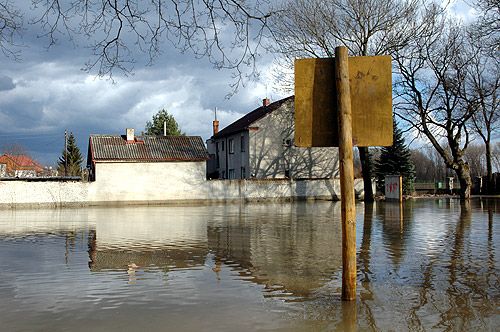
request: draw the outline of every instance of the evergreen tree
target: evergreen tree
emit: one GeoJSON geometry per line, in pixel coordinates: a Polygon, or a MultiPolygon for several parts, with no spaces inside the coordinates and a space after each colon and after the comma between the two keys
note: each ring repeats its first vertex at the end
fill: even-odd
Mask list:
{"type": "Polygon", "coordinates": [[[59,159],[58,164],[58,173],[62,175],[71,176],[81,176],[82,172],[81,168],[81,164],[83,160],[81,153],[76,143],[75,137],[74,137],[73,133],[70,133],[68,138],[67,145],[67,152],[63,148],[62,155],[59,159]],[[65,174],[65,170],[66,160],[67,162],[67,171],[65,174]]]}
{"type": "Polygon", "coordinates": [[[385,191],[385,175],[401,175],[403,184],[403,194],[410,194],[413,190],[413,184],[415,176],[415,168],[411,160],[411,152],[405,144],[402,132],[397,126],[395,119],[393,119],[393,145],[388,147],[382,147],[379,159],[375,162],[375,173],[377,181],[377,189],[384,193],[385,191]]]}
{"type": "Polygon", "coordinates": [[[147,121],[145,129],[147,135],[164,135],[164,122],[166,122],[166,135],[171,135],[175,136],[184,135],[181,131],[175,118],[164,109],[162,109],[157,113],[153,116],[152,121],[147,121]]]}

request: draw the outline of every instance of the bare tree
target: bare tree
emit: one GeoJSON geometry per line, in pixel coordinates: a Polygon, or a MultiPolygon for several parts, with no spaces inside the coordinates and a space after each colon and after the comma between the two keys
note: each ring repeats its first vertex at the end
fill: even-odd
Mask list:
{"type": "Polygon", "coordinates": [[[469,166],[464,158],[464,153],[470,141],[468,124],[475,111],[461,101],[458,91],[462,89],[466,76],[466,65],[469,60],[464,52],[464,31],[462,27],[449,22],[437,14],[430,23],[430,33],[416,38],[405,48],[397,50],[394,54],[398,70],[397,93],[398,102],[396,106],[398,113],[410,125],[425,136],[443,159],[447,167],[455,171],[461,186],[460,194],[462,198],[469,198],[472,185],[469,166]]]}
{"type": "Polygon", "coordinates": [[[500,1],[496,0],[476,0],[475,3],[475,7],[478,11],[480,15],[475,25],[476,29],[476,36],[489,37],[485,40],[492,49],[500,50],[500,1]]]}
{"type": "MultiPolygon", "coordinates": [[[[443,159],[436,149],[431,146],[429,146],[425,149],[428,156],[432,162],[433,164],[433,180],[434,182],[439,181],[444,181],[448,174],[448,169],[443,159]]],[[[444,148],[450,153],[449,152],[449,147],[444,148]]]]}
{"type": "Polygon", "coordinates": [[[36,25],[42,31],[39,37],[47,37],[49,46],[58,42],[61,37],[73,38],[77,35],[83,35],[94,55],[84,66],[89,71],[96,71],[99,76],[110,76],[117,70],[126,73],[132,72],[139,53],[147,53],[150,63],[161,55],[165,42],[169,42],[182,52],[191,51],[195,56],[208,58],[216,68],[226,68],[235,70],[236,78],[235,88],[241,83],[244,73],[256,74],[254,65],[263,39],[271,34],[266,23],[273,12],[267,0],[248,1],[242,0],[169,0],[152,0],[148,1],[132,0],[117,0],[113,1],[95,0],[32,0],[33,14],[23,13],[16,4],[7,0],[0,0],[0,47],[5,52],[14,41],[14,35],[22,30],[23,16],[27,16],[30,23],[36,25]]]}
{"type": "MultiPolygon", "coordinates": [[[[422,30],[417,19],[423,14],[425,1],[421,0],[293,0],[285,4],[284,8],[275,15],[271,21],[271,28],[276,39],[271,48],[274,52],[281,54],[289,66],[293,66],[293,59],[300,57],[333,57],[335,47],[343,45],[348,48],[350,55],[359,56],[389,54],[407,44],[414,34],[419,34],[422,30]]],[[[358,147],[364,180],[365,200],[373,200],[373,193],[371,183],[371,164],[370,151],[365,147],[358,147]]]]}
{"type": "Polygon", "coordinates": [[[500,142],[496,142],[492,149],[492,160],[493,168],[496,169],[496,172],[500,172],[500,142]]]}
{"type": "Polygon", "coordinates": [[[468,62],[466,66],[466,78],[462,87],[459,91],[460,95],[463,99],[465,104],[474,111],[472,118],[472,128],[479,136],[484,144],[486,163],[486,180],[488,191],[492,190],[494,186],[493,181],[491,144],[492,136],[500,127],[500,100],[499,96],[500,88],[500,61],[498,57],[498,51],[493,50],[489,47],[491,39],[488,35],[481,35],[477,29],[477,25],[472,25],[472,29],[469,33],[469,37],[466,47],[468,62]]]}
{"type": "Polygon", "coordinates": [[[444,181],[446,176],[446,167],[441,157],[433,147],[425,147],[427,148],[422,148],[411,150],[411,158],[415,166],[416,175],[415,173],[416,182],[435,182],[444,181]]]}
{"type": "Polygon", "coordinates": [[[28,151],[25,146],[20,144],[14,143],[10,144],[3,144],[1,148],[2,154],[6,154],[14,156],[29,156],[28,151]]]}
{"type": "Polygon", "coordinates": [[[464,157],[469,165],[471,174],[472,177],[476,177],[483,176],[486,172],[486,163],[485,152],[484,146],[480,145],[474,145],[469,146],[465,152],[464,157]]]}
{"type": "Polygon", "coordinates": [[[0,49],[4,56],[11,58],[18,59],[19,55],[19,51],[16,47],[16,37],[20,36],[21,31],[22,27],[22,16],[19,10],[15,6],[12,1],[8,0],[0,0],[0,49]]]}

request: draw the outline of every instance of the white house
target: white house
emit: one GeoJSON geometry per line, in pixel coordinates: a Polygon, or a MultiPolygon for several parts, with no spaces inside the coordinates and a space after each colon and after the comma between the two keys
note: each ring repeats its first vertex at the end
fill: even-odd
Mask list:
{"type": "Polygon", "coordinates": [[[143,200],[160,201],[168,197],[176,197],[180,199],[190,199],[201,196],[194,191],[206,182],[206,162],[208,158],[208,153],[201,137],[197,136],[134,136],[134,129],[127,129],[127,135],[91,135],[89,140],[87,166],[89,170],[89,181],[91,181],[91,193],[94,200],[103,201],[113,200],[113,196],[119,201],[128,200],[132,201],[143,200]]]}
{"type": "Polygon", "coordinates": [[[267,99],[263,99],[263,105],[234,122],[218,132],[218,120],[214,121],[214,134],[207,142],[207,148],[211,158],[207,164],[207,174],[208,178],[231,179],[262,178],[326,179],[338,176],[338,148],[299,148],[294,146],[294,95],[272,103],[267,99]]]}

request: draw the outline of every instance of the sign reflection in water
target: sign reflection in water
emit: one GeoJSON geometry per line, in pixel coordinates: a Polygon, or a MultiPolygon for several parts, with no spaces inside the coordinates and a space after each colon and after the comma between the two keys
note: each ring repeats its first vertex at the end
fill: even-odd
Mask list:
{"type": "Polygon", "coordinates": [[[357,207],[358,303],[345,304],[340,301],[341,256],[340,205],[332,202],[283,204],[203,206],[195,207],[138,207],[65,210],[12,210],[0,212],[0,297],[0,321],[6,330],[28,330],[36,328],[55,330],[118,330],[137,329],[164,330],[166,325],[172,330],[238,330],[279,329],[313,330],[382,329],[493,330],[498,325],[499,285],[498,241],[500,235],[495,226],[500,220],[500,200],[474,200],[468,205],[455,200],[427,200],[398,203],[361,204],[357,207]]]}

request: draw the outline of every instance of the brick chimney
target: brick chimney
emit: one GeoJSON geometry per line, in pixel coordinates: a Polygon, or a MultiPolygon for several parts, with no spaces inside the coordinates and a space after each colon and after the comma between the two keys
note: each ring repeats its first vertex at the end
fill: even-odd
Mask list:
{"type": "Polygon", "coordinates": [[[219,129],[219,122],[218,120],[214,120],[213,123],[213,135],[216,135],[218,133],[219,129]]]}
{"type": "Polygon", "coordinates": [[[218,133],[219,129],[219,121],[217,119],[217,108],[215,108],[215,118],[213,122],[213,135],[216,135],[218,133]]]}
{"type": "Polygon", "coordinates": [[[266,97],[266,98],[263,99],[263,106],[266,107],[270,104],[270,99],[266,97]]]}
{"type": "Polygon", "coordinates": [[[134,133],[134,129],[132,128],[126,128],[126,136],[127,142],[134,142],[135,137],[134,133]]]}

